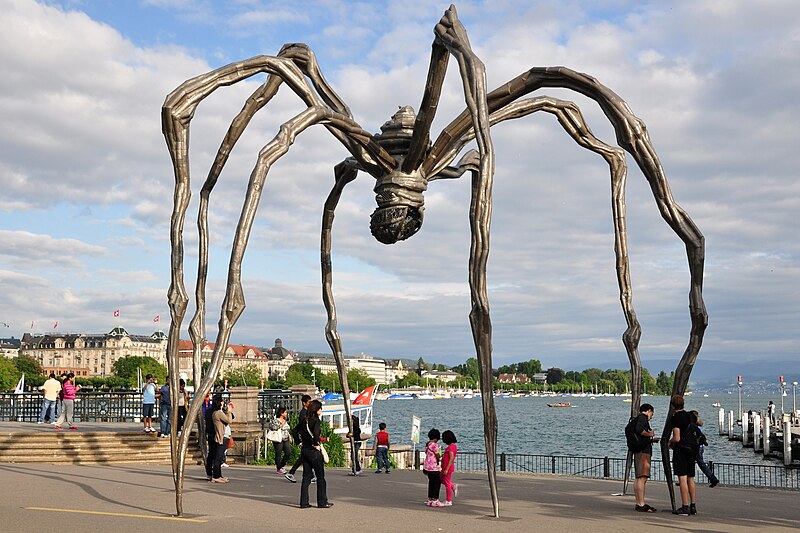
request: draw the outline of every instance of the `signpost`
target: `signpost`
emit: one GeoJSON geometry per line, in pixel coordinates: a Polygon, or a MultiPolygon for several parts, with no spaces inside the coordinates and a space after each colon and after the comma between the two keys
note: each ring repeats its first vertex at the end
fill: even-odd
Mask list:
{"type": "Polygon", "coordinates": [[[421,418],[416,416],[412,415],[412,419],[411,440],[413,444],[412,453],[412,457],[416,457],[416,446],[419,442],[421,422],[421,418]]]}

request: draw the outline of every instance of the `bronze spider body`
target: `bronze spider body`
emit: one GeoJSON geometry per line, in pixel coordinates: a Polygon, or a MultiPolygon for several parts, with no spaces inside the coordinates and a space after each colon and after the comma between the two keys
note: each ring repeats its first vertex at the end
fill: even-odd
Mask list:
{"type": "MultiPolygon", "coordinates": [[[[173,163],[176,182],[171,226],[172,280],[168,295],[172,318],[168,354],[171,387],[178,388],[177,344],[188,300],[183,281],[183,226],[190,196],[188,155],[190,122],[199,103],[217,89],[265,72],[268,79],[250,96],[230,126],[202,188],[198,215],[199,261],[195,298],[197,309],[188,329],[194,345],[194,376],[201,377],[200,348],[205,336],[205,289],[208,259],[208,207],[210,195],[233,147],[256,112],[268,104],[284,82],[302,99],[306,108],[282,125],[278,134],[260,152],[250,180],[232,248],[227,287],[210,368],[196,387],[195,398],[205,398],[223,364],[222,352],[245,306],[241,280],[241,263],[270,166],[288,151],[296,136],[312,125],[323,124],[344,146],[351,156],[334,167],[335,183],[325,203],[322,222],[321,257],[324,302],[328,317],[325,333],[335,359],[348,411],[349,393],[332,289],[330,248],[334,212],[345,186],[362,171],[374,177],[377,207],[371,216],[370,229],[378,241],[388,244],[408,238],[422,227],[425,191],[433,180],[458,178],[469,171],[472,183],[470,214],[471,240],[469,269],[472,309],[469,316],[479,365],[488,476],[495,517],[500,515],[495,473],[497,426],[492,393],[492,332],[486,282],[486,267],[489,249],[494,153],[489,127],[499,122],[526,116],[536,111],[551,112],[576,143],[602,156],[610,166],[617,274],[622,306],[628,326],[622,338],[632,367],[633,413],[638,411],[641,370],[638,351],[640,328],[633,309],[628,265],[624,193],[626,170],[624,150],[630,153],[648,180],[663,218],[686,245],[690,274],[689,302],[692,325],[689,342],[677,369],[673,393],[684,392],[708,322],[702,295],[704,240],[702,234],[673,199],[662,168],[643,124],[619,96],[590,76],[562,67],[535,67],[487,94],[484,65],[471,49],[465,30],[452,5],[436,26],[427,81],[418,116],[407,106],[396,113],[377,136],[369,133],[353,120],[350,110],[326,82],[310,49],[304,44],[286,44],[276,56],[260,56],[228,65],[186,81],[166,97],[162,112],[163,129],[173,163]],[[594,137],[575,104],[545,96],[523,99],[527,94],[545,87],[568,88],[595,100],[613,125],[620,148],[607,145],[594,137]],[[457,59],[467,107],[430,143],[429,132],[438,105],[449,56],[457,59]],[[468,142],[478,145],[452,164],[468,142]]],[[[182,483],[188,431],[173,437],[177,513],[182,514],[182,483]]],[[[665,425],[662,449],[666,472],[670,472],[666,446],[668,429],[665,425]]],[[[197,419],[201,402],[190,402],[188,419],[197,419]]]]}

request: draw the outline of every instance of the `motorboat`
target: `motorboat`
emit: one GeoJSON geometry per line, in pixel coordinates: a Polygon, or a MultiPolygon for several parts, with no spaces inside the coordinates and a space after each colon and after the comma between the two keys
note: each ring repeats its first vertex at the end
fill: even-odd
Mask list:
{"type": "Polygon", "coordinates": [[[569,402],[558,402],[556,403],[548,403],[547,406],[550,407],[572,407],[572,404],[569,402]]]}

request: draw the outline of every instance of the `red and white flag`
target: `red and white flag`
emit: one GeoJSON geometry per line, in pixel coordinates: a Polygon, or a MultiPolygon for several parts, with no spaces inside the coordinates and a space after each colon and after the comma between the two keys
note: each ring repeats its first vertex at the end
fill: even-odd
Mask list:
{"type": "Polygon", "coordinates": [[[160,315],[156,315],[153,320],[154,323],[156,323],[160,321],[160,315]]]}
{"type": "Polygon", "coordinates": [[[376,385],[374,385],[363,390],[356,398],[353,402],[353,405],[371,405],[373,395],[376,385]]]}
{"type": "Polygon", "coordinates": [[[114,317],[119,317],[120,315],[120,310],[118,309],[114,311],[114,317]]]}
{"type": "Polygon", "coordinates": [[[53,329],[57,329],[58,325],[58,324],[57,320],[54,324],[53,329]]]}

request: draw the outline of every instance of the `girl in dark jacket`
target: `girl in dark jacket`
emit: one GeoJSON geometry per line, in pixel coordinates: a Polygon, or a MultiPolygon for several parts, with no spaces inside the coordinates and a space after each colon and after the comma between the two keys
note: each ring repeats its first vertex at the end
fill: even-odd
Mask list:
{"type": "Polygon", "coordinates": [[[317,507],[322,508],[328,508],[334,505],[328,501],[326,490],[326,484],[324,468],[324,462],[321,451],[321,441],[327,440],[320,436],[322,407],[321,401],[313,400],[308,404],[306,422],[298,421],[299,429],[298,433],[302,444],[301,449],[301,458],[303,466],[303,476],[301,485],[300,508],[310,508],[309,497],[309,488],[312,477],[317,476],[317,507]]]}

